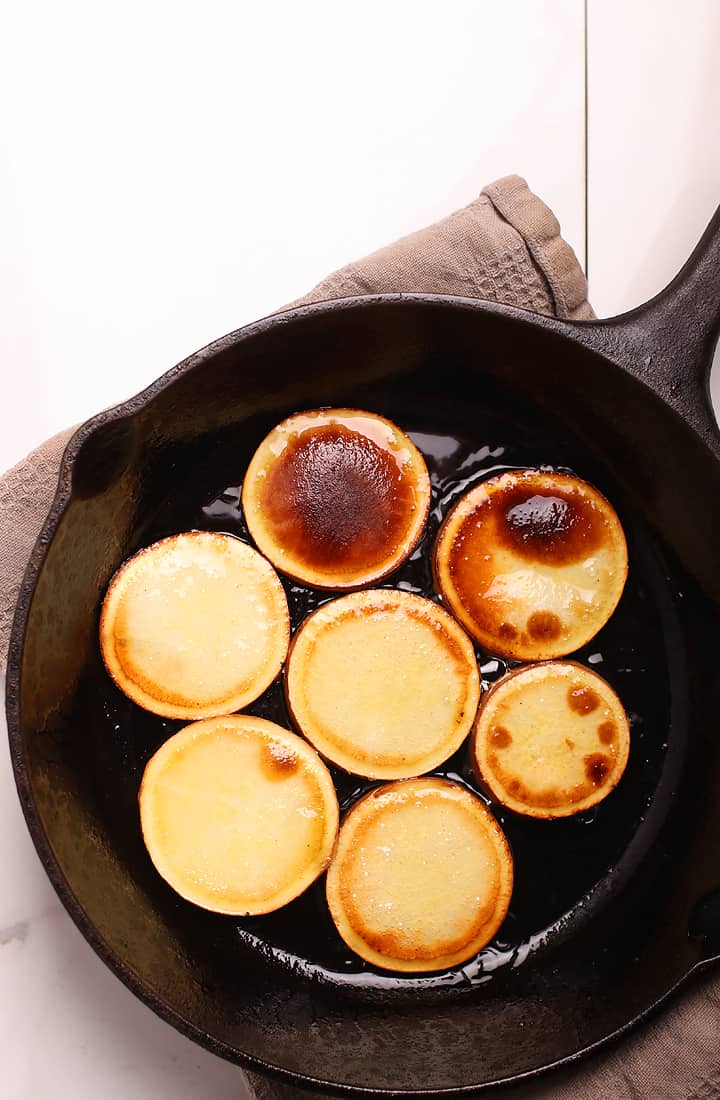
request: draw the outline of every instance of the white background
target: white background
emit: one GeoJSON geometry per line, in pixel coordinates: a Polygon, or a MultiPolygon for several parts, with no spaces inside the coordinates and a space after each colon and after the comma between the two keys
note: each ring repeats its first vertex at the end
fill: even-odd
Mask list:
{"type": "MultiPolygon", "coordinates": [[[[132,0],[116,5],[80,0],[5,0],[0,49],[0,470],[51,433],[131,394],[200,345],[299,296],[328,271],[470,201],[488,180],[518,171],[552,207],[582,261],[589,260],[590,298],[601,316],[633,307],[662,287],[682,264],[720,199],[720,2],[703,0],[589,0],[587,18],[582,0],[435,1],[365,0],[364,4],[132,0]]],[[[9,1100],[123,1098],[239,1100],[244,1094],[240,1072],[196,1048],[155,1018],[110,976],[60,910],[25,833],[5,757],[0,775],[0,1044],[3,1096],[9,1100]]]]}

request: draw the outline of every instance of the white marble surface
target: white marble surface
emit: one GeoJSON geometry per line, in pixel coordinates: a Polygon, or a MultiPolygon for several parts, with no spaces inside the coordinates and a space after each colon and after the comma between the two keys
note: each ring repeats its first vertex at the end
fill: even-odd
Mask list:
{"type": "MultiPolygon", "coordinates": [[[[138,389],[200,344],[291,299],[335,266],[466,202],[492,177],[518,170],[552,206],[581,258],[585,250],[584,6],[581,0],[507,0],[504,4],[368,1],[359,8],[331,3],[142,2],[110,7],[84,0],[29,0],[6,7],[0,50],[0,297],[4,307],[0,334],[0,469],[15,461],[46,435],[138,389]]],[[[602,314],[631,307],[662,285],[686,256],[720,196],[720,69],[720,7],[715,0],[689,0],[679,13],[674,0],[589,0],[588,218],[591,296],[602,314]]],[[[242,1073],[196,1047],[149,1013],[100,963],[60,908],[25,831],[5,752],[0,755],[0,861],[6,887],[0,894],[0,1031],[3,1060],[1,1095],[9,1100],[121,1100],[244,1100],[242,1073]]]]}

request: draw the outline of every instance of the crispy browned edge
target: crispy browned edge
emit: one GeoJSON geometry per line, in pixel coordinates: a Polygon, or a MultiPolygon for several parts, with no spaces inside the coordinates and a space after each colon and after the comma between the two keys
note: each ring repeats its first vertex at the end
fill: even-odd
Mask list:
{"type": "MultiPolygon", "coordinates": [[[[386,783],[407,781],[421,778],[422,774],[394,779],[370,776],[358,771],[350,771],[336,761],[322,753],[306,734],[293,706],[289,686],[289,676],[293,653],[297,639],[316,615],[328,605],[324,604],[306,616],[291,638],[282,676],[284,697],[289,715],[295,727],[322,758],[347,774],[360,776],[368,779],[386,783]]],[[[472,648],[472,640],[462,624],[449,609],[427,600],[432,606],[444,612],[468,639],[472,648]]],[[[476,711],[466,737],[471,737],[482,697],[482,690],[480,685],[476,711]]],[[[394,589],[390,591],[406,595],[416,596],[414,593],[405,593],[400,590],[394,589]]],[[[374,589],[363,589],[362,593],[370,593],[374,589]]],[[[340,599],[353,593],[345,593],[338,597],[340,599]]],[[[426,597],[417,596],[418,599],[426,599],[426,597]]]]}
{"type": "Polygon", "coordinates": [[[512,813],[541,820],[572,817],[593,807],[601,802],[612,792],[623,777],[628,762],[630,742],[630,731],[625,708],[619,696],[608,682],[598,674],[575,661],[564,659],[560,660],[551,659],[546,661],[529,662],[521,667],[511,670],[498,680],[482,695],[474,723],[469,736],[469,757],[472,771],[481,788],[487,792],[492,799],[512,813]],[[606,786],[600,788],[600,797],[591,803],[566,812],[560,812],[549,808],[524,811],[506,801],[506,795],[503,789],[497,786],[480,769],[476,747],[478,736],[478,728],[484,707],[496,690],[510,680],[532,668],[556,664],[571,665],[579,670],[584,675],[589,673],[602,681],[616,697],[621,709],[625,715],[626,747],[625,758],[614,779],[606,786]]]}
{"type": "MultiPolygon", "coordinates": [[[[434,542],[431,560],[434,587],[453,614],[476,642],[490,654],[513,660],[522,660],[532,663],[563,658],[579,648],[557,651],[542,658],[526,658],[511,646],[504,647],[489,636],[478,632],[470,615],[465,613],[460,601],[452,598],[443,583],[443,576],[447,571],[447,562],[441,562],[441,549],[446,530],[458,509],[473,492],[508,475],[533,472],[546,476],[553,476],[536,468],[519,468],[506,471],[478,483],[467,491],[453,505],[444,518],[439,528],[434,542]]],[[[629,560],[625,533],[615,508],[605,495],[591,483],[575,475],[559,474],[564,478],[581,484],[591,490],[616,518],[618,531],[625,551],[624,556],[623,582],[616,599],[604,620],[582,644],[586,644],[597,634],[613,615],[623,594],[629,570],[629,560]]]]}
{"type": "Polygon", "coordinates": [[[285,907],[308,889],[327,869],[335,853],[339,834],[340,822],[340,810],[336,789],[323,758],[307,740],[291,730],[286,729],[267,719],[258,719],[253,715],[233,714],[229,715],[216,715],[189,722],[159,746],[146,763],[137,796],[139,818],[143,842],[156,872],[170,888],[187,902],[209,911],[231,916],[252,915],[263,915],[285,907]],[[329,777],[334,796],[335,822],[333,839],[326,857],[322,860],[315,878],[303,887],[280,906],[256,908],[252,912],[223,909],[212,909],[183,894],[164,878],[156,867],[152,858],[145,834],[141,808],[143,791],[149,766],[156,755],[173,737],[200,722],[218,721],[227,718],[251,718],[275,726],[284,733],[296,738],[312,753],[318,758],[318,762],[329,777]]]}
{"type": "MultiPolygon", "coordinates": [[[[127,691],[123,680],[117,676],[109,664],[106,655],[106,650],[113,633],[107,629],[107,609],[110,596],[127,567],[141,557],[153,551],[159,546],[176,540],[180,537],[198,535],[232,539],[246,545],[243,540],[229,533],[192,529],[161,538],[137,551],[122,562],[111,578],[102,601],[98,629],[98,640],[101,657],[108,676],[119,690],[144,710],[162,717],[172,718],[189,722],[206,718],[221,717],[222,713],[211,714],[193,713],[189,707],[173,707],[169,706],[162,710],[152,710],[136,697],[127,691]]],[[[287,642],[285,653],[278,673],[287,657],[291,637],[291,629],[289,609],[285,596],[285,619],[287,642]]],[[[266,557],[254,546],[250,548],[262,557],[266,557]]],[[[269,565],[274,569],[272,563],[265,558],[269,565]]]]}
{"type": "MultiPolygon", "coordinates": [[[[336,854],[343,825],[351,815],[367,801],[378,794],[408,784],[449,787],[460,790],[477,801],[493,824],[493,836],[498,842],[498,855],[507,879],[506,888],[498,897],[498,909],[494,912],[490,935],[481,943],[470,941],[468,953],[459,951],[439,966],[428,965],[425,969],[429,972],[459,965],[490,942],[504,920],[510,905],[514,884],[514,861],[506,834],[489,808],[469,789],[451,780],[434,776],[422,776],[383,783],[367,792],[356,801],[345,814],[337,836],[333,858],[336,854]]],[[[424,971],[416,965],[397,965],[400,960],[391,960],[388,955],[388,965],[385,969],[407,973],[424,971]]],[[[326,902],[332,919],[342,939],[347,943],[336,920],[329,902],[326,881],[326,902]]],[[[381,956],[380,952],[374,951],[372,959],[365,959],[375,965],[379,965],[375,956],[381,956]]],[[[348,943],[350,950],[362,957],[355,947],[348,943]]],[[[363,939],[358,932],[358,940],[363,939]]]]}

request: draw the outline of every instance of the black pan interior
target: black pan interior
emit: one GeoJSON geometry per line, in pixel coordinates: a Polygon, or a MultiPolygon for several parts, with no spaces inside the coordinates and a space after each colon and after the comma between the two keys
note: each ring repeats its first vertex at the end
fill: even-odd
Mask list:
{"type": "MultiPolygon", "coordinates": [[[[349,316],[357,340],[344,344],[349,320],[339,314],[299,319],[290,343],[297,362],[288,365],[282,329],[250,339],[248,348],[227,345],[129,415],[110,421],[85,442],[74,471],[72,502],[62,518],[30,610],[22,673],[22,763],[49,848],[44,854],[76,918],[125,979],[180,1027],[230,1057],[246,1057],[332,1085],[433,1093],[475,1087],[550,1065],[601,1040],[650,1007],[713,949],[715,930],[688,935],[691,913],[720,883],[692,828],[718,757],[709,729],[718,699],[706,648],[715,624],[715,577],[702,573],[710,552],[688,538],[687,515],[699,524],[697,476],[717,487],[717,475],[680,422],[635,382],[547,330],[532,336],[523,322],[474,310],[416,303],[377,304],[349,316]],[[596,810],[562,822],[529,821],[496,809],[517,860],[512,909],[495,942],[467,965],[439,975],[399,977],[371,969],[344,949],[327,916],[320,884],[275,916],[242,921],[203,912],[180,900],[154,872],[141,841],[135,800],[143,767],[158,745],[181,725],[146,714],[119,694],[102,670],[95,639],[99,601],[112,570],[135,548],[189,527],[222,530],[247,538],[238,500],[246,462],[267,430],[288,412],[323,404],[349,404],[382,412],[408,431],[427,458],[433,482],[433,507],[427,534],[411,561],[386,582],[430,595],[429,548],[440,521],[459,493],[500,469],[542,465],[575,471],[601,488],[617,508],[628,536],[631,567],[626,593],[610,623],[575,657],[607,678],[619,693],[631,717],[632,745],[629,767],[617,790],[596,810]],[[661,487],[646,454],[649,439],[657,451],[674,431],[688,464],[661,487]],[[352,348],[344,375],[335,365],[342,346],[352,348]]],[[[289,725],[279,682],[248,710],[289,725]]],[[[287,584],[294,627],[325,595],[287,584]]],[[[462,749],[441,771],[474,785],[462,749]]],[[[336,773],[344,806],[366,788],[362,781],[336,773]]],[[[504,663],[478,651],[485,683],[503,674],[504,663]]],[[[710,546],[718,532],[706,521],[710,546]]]]}
{"type": "MultiPolygon", "coordinates": [[[[434,774],[460,780],[486,800],[504,827],[516,860],[516,883],[511,910],[497,940],[464,966],[431,976],[401,978],[373,969],[346,950],[327,914],[323,879],[292,904],[274,915],[240,921],[220,916],[212,919],[231,954],[234,946],[240,960],[249,946],[294,972],[306,974],[349,994],[460,992],[498,976],[505,967],[514,967],[592,914],[612,883],[631,871],[663,818],[656,794],[665,767],[673,699],[676,713],[687,693],[684,648],[662,554],[631,510],[622,516],[630,541],[631,574],[622,602],[608,626],[573,658],[606,677],[620,694],[631,720],[632,750],[629,767],[617,791],[600,806],[576,817],[556,822],[532,821],[492,805],[472,776],[465,746],[434,774]]],[[[565,433],[544,431],[537,419],[488,399],[478,409],[448,397],[439,402],[431,370],[349,393],[347,402],[390,416],[409,433],[428,461],[434,491],[430,521],[420,547],[387,584],[434,598],[431,568],[432,545],[440,523],[456,499],[479,481],[510,468],[545,466],[581,473],[612,494],[599,464],[565,433]]],[[[151,716],[122,696],[95,660],[81,695],[88,714],[82,723],[96,732],[90,748],[94,789],[107,788],[102,807],[115,835],[124,837],[128,860],[146,865],[147,877],[161,905],[174,905],[174,895],[151,874],[139,831],[137,793],[145,764],[160,743],[184,724],[151,716]]],[[[186,482],[178,482],[143,532],[149,542],[188,529],[220,529],[250,542],[239,501],[245,468],[256,447],[277,419],[268,415],[249,418],[240,440],[220,445],[186,482]]],[[[293,629],[330,594],[285,581],[293,629]]],[[[292,728],[279,678],[247,711],[292,728]]],[[[332,769],[344,810],[373,784],[332,769]]],[[[509,664],[477,649],[485,689],[506,672],[509,664]]],[[[462,378],[449,379],[457,389],[462,378]]]]}

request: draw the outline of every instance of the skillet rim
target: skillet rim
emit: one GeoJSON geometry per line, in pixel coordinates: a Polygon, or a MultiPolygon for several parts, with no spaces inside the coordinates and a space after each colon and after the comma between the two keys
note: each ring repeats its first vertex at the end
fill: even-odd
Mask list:
{"type": "Polygon", "coordinates": [[[531,1080],[561,1067],[572,1065],[617,1039],[657,1012],[693,975],[701,973],[720,960],[712,957],[700,959],[659,997],[613,1032],[561,1059],[492,1082],[435,1089],[385,1090],[361,1085],[341,1084],[273,1065],[213,1037],[178,1012],[146,985],[142,977],[109,946],[87,915],[59,865],[38,813],[24,757],[20,710],[20,685],[25,635],[34,592],[50,546],[73,495],[72,478],[75,462],[86,441],[105,425],[138,415],[161,393],[217,355],[279,325],[291,324],[308,316],[337,313],[383,305],[420,305],[500,316],[532,329],[544,329],[602,359],[609,368],[622,372],[655,398],[702,444],[708,460],[720,463],[720,452],[650,382],[649,378],[637,376],[602,347],[602,332],[615,333],[625,317],[583,322],[568,321],[507,305],[473,298],[438,294],[398,293],[354,296],[315,302],[275,313],[233,331],[205,345],[173,367],[132,397],[99,413],[82,423],[70,438],[62,455],[57,487],[47,517],[33,547],[21,583],[11,629],[6,676],[6,712],[11,763],[24,818],[41,863],[61,903],[96,954],[136,997],[169,1025],[214,1054],[246,1068],[271,1075],[296,1086],[320,1088],[342,1095],[429,1097],[471,1095],[487,1089],[531,1080]]]}

